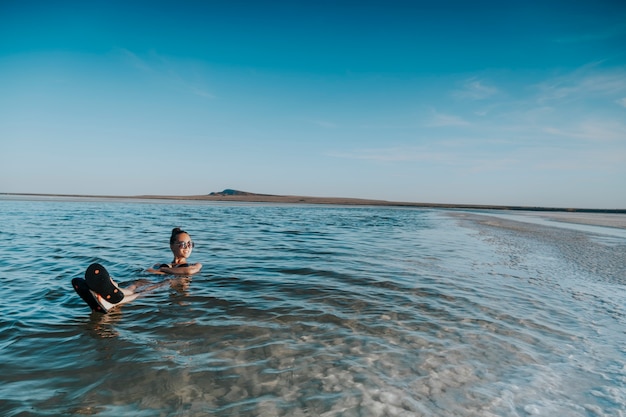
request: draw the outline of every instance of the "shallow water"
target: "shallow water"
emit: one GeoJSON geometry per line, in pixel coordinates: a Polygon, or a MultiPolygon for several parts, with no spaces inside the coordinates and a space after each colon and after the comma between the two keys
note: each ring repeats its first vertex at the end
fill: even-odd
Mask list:
{"type": "Polygon", "coordinates": [[[626,238],[604,233],[604,228],[573,230],[454,211],[389,208],[200,203],[93,201],[25,201],[0,197],[0,309],[0,414],[6,416],[56,415],[149,416],[626,416],[626,290],[626,238]],[[92,261],[104,264],[119,283],[163,284],[106,315],[91,312],[69,285],[92,261]],[[143,272],[154,263],[171,261],[167,241],[174,225],[189,231],[197,244],[191,259],[205,266],[198,276],[173,279],[143,272]]]}

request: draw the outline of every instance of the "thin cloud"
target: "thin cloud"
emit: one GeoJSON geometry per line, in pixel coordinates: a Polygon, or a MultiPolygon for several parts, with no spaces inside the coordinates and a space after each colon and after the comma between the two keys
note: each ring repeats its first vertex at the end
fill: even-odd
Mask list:
{"type": "Polygon", "coordinates": [[[177,68],[171,61],[164,57],[155,53],[151,53],[152,60],[143,59],[132,51],[121,48],[119,52],[130,66],[159,80],[165,85],[169,85],[175,88],[193,95],[209,99],[213,99],[217,97],[205,88],[203,76],[194,71],[194,81],[189,77],[182,76],[180,72],[188,72],[191,68],[177,68]]]}
{"type": "Polygon", "coordinates": [[[149,65],[146,61],[142,59],[136,54],[129,50],[124,48],[121,48],[117,50],[119,54],[121,54],[125,61],[131,66],[136,69],[143,72],[150,73],[155,73],[151,65],[149,65]]]}
{"type": "Polygon", "coordinates": [[[412,147],[392,147],[388,148],[379,148],[361,149],[345,152],[332,152],[328,155],[335,158],[347,159],[366,160],[382,162],[399,162],[422,161],[426,161],[442,163],[452,163],[457,157],[451,154],[443,152],[434,152],[426,150],[422,148],[412,147]]]}
{"type": "Polygon", "coordinates": [[[480,173],[508,170],[524,162],[514,158],[500,156],[486,152],[474,152],[470,154],[466,152],[448,151],[435,151],[429,150],[424,147],[390,147],[392,148],[364,149],[355,150],[348,152],[336,152],[329,155],[330,157],[358,160],[363,160],[382,163],[406,163],[433,164],[437,166],[444,166],[451,169],[462,169],[462,172],[475,174],[480,173]]]}
{"type": "Polygon", "coordinates": [[[321,127],[326,128],[336,128],[337,126],[336,124],[328,121],[320,120],[316,120],[318,121],[314,121],[313,123],[321,127]]]}
{"type": "Polygon", "coordinates": [[[519,165],[520,161],[514,158],[492,158],[488,159],[479,159],[466,161],[471,164],[468,172],[473,174],[508,170],[519,165]]]}
{"type": "Polygon", "coordinates": [[[421,127],[420,125],[416,124],[361,124],[357,126],[359,129],[376,130],[398,130],[417,129],[421,127]]]}
{"type": "Polygon", "coordinates": [[[554,135],[597,142],[623,141],[626,137],[626,125],[623,124],[616,121],[595,121],[586,121],[572,128],[566,129],[550,127],[543,128],[545,132],[554,135]]]}
{"type": "Polygon", "coordinates": [[[543,102],[555,100],[568,100],[583,99],[592,96],[604,96],[609,97],[619,94],[623,94],[626,90],[626,70],[622,69],[610,71],[594,70],[595,65],[591,65],[582,68],[577,71],[558,77],[548,80],[536,86],[539,92],[537,102],[543,102]]]}
{"type": "MultiPolygon", "coordinates": [[[[472,119],[472,127],[475,131],[482,129],[485,135],[497,132],[507,132],[525,143],[552,140],[558,137],[596,143],[624,140],[626,136],[626,127],[620,110],[616,105],[626,108],[626,68],[602,69],[597,62],[559,76],[545,79],[539,83],[517,90],[518,95],[506,100],[512,95],[500,96],[498,100],[490,100],[489,116],[485,115],[478,119],[472,119]]],[[[480,109],[475,109],[473,115],[480,109]]]]}
{"type": "Polygon", "coordinates": [[[613,149],[603,150],[588,149],[580,150],[556,149],[553,150],[547,149],[534,159],[535,163],[532,165],[532,169],[540,170],[561,171],[581,171],[596,172],[604,170],[611,171],[622,171],[626,163],[626,151],[617,151],[613,149]]]}
{"type": "Polygon", "coordinates": [[[466,81],[462,88],[458,90],[453,91],[452,96],[458,99],[465,100],[483,100],[491,97],[498,93],[499,90],[495,87],[488,85],[480,80],[475,79],[471,79],[466,81]]]}
{"type": "Polygon", "coordinates": [[[193,94],[202,97],[210,99],[213,99],[217,97],[213,94],[207,91],[200,88],[194,87],[193,87],[189,89],[193,94]]]}
{"type": "Polygon", "coordinates": [[[441,113],[434,111],[431,120],[427,124],[428,127],[436,127],[459,126],[467,126],[471,124],[460,117],[453,115],[441,113]]]}

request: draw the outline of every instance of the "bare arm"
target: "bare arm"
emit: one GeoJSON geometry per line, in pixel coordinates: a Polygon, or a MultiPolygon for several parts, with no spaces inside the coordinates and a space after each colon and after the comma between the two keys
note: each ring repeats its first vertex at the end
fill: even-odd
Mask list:
{"type": "Polygon", "coordinates": [[[156,264],[152,267],[147,269],[146,272],[156,274],[164,274],[166,273],[161,271],[161,267],[165,265],[161,264],[156,264]]]}
{"type": "Polygon", "coordinates": [[[171,267],[167,265],[156,265],[152,268],[148,268],[147,272],[158,274],[184,275],[192,275],[197,273],[202,269],[202,264],[198,263],[194,264],[189,264],[188,266],[176,267],[171,267]]]}

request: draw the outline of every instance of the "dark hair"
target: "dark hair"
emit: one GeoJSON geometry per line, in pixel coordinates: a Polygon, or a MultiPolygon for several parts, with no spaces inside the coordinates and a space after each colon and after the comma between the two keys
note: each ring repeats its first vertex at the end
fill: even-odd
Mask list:
{"type": "Polygon", "coordinates": [[[179,234],[186,233],[188,233],[187,232],[178,227],[177,227],[172,230],[170,240],[170,244],[171,244],[175,243],[177,239],[176,238],[179,234]]]}

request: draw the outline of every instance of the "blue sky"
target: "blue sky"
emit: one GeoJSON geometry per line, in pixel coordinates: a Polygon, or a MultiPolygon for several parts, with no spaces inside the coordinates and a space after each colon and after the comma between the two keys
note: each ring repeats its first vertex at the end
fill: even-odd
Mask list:
{"type": "Polygon", "coordinates": [[[258,193],[361,198],[422,202],[604,208],[626,208],[626,3],[615,1],[395,1],[313,1],[309,2],[213,1],[69,1],[47,2],[0,0],[0,192],[124,195],[196,195],[232,188],[258,193]]]}

